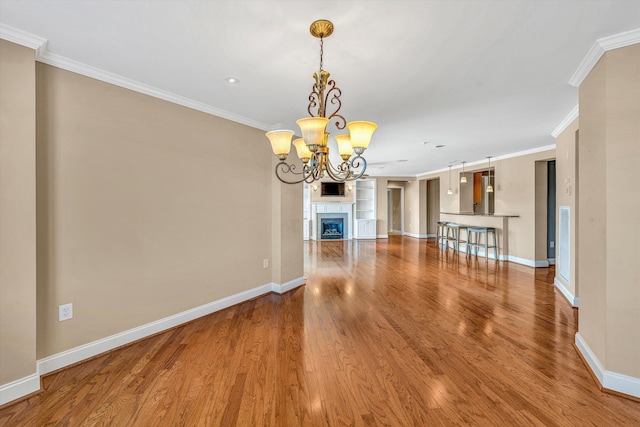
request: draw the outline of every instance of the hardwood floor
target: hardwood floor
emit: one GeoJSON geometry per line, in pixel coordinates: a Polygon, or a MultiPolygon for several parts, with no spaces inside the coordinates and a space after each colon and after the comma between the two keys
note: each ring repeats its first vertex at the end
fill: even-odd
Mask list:
{"type": "Polygon", "coordinates": [[[470,260],[434,249],[432,241],[392,236],[388,241],[306,242],[306,285],[284,295],[268,294],[43,378],[44,393],[0,410],[0,425],[15,426],[66,426],[89,425],[139,426],[348,426],[524,425],[611,426],[640,425],[640,403],[599,391],[573,346],[576,321],[573,309],[553,287],[553,271],[490,261],[470,260]]]}

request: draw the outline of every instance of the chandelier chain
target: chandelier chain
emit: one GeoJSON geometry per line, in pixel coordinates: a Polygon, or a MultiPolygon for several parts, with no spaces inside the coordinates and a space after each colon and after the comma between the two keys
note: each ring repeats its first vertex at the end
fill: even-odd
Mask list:
{"type": "Polygon", "coordinates": [[[320,71],[323,71],[323,38],[321,35],[320,40],[320,71]]]}

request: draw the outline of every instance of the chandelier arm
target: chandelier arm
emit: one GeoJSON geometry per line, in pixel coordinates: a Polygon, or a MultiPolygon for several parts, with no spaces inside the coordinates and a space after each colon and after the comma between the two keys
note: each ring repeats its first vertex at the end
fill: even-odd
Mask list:
{"type": "MultiPolygon", "coordinates": [[[[362,168],[359,173],[353,175],[348,179],[349,181],[356,180],[362,177],[364,174],[366,170],[367,164],[366,159],[360,155],[356,155],[352,160],[351,158],[350,164],[351,166],[354,170],[359,168],[362,167],[362,168]]],[[[353,174],[353,171],[350,172],[353,174]]]]}
{"type": "Polygon", "coordinates": [[[309,100],[308,108],[308,112],[310,117],[314,117],[319,116],[319,112],[320,108],[318,105],[320,102],[320,93],[316,84],[314,84],[311,92],[308,98],[309,100]],[[311,110],[315,108],[317,108],[316,112],[316,116],[311,110]]]}
{"type": "Polygon", "coordinates": [[[296,167],[294,164],[289,164],[284,161],[280,161],[275,167],[275,173],[277,178],[282,182],[288,184],[295,184],[300,183],[306,180],[310,176],[312,171],[305,165],[303,165],[303,169],[300,173],[295,171],[296,167]],[[283,178],[284,174],[302,175],[302,179],[291,180],[287,180],[283,178]],[[281,177],[280,170],[283,175],[281,177]]]}
{"type": "Polygon", "coordinates": [[[349,174],[345,175],[338,171],[334,170],[334,167],[330,165],[326,170],[331,179],[338,182],[343,182],[347,180],[349,174]]]}
{"type": "Polygon", "coordinates": [[[326,93],[324,101],[325,109],[325,115],[326,113],[326,106],[330,104],[336,105],[336,109],[328,116],[329,120],[335,117],[336,119],[335,126],[336,124],[337,129],[342,130],[346,127],[346,119],[342,115],[338,114],[342,106],[340,98],[341,94],[341,89],[336,86],[335,80],[330,80],[327,85],[328,90],[326,93]]]}

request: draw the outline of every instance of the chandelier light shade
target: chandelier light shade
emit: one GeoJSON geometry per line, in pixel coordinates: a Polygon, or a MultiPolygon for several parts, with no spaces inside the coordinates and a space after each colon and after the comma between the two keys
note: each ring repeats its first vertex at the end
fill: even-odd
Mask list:
{"type": "Polygon", "coordinates": [[[452,195],[453,193],[453,191],[451,187],[451,167],[453,166],[449,166],[449,187],[447,193],[448,195],[452,195]]]}
{"type": "Polygon", "coordinates": [[[374,123],[366,121],[355,121],[347,124],[347,127],[350,133],[351,144],[357,153],[360,148],[360,155],[364,150],[368,148],[373,132],[377,129],[377,125],[374,123]]]}
{"type": "Polygon", "coordinates": [[[298,156],[303,164],[302,170],[297,172],[295,164],[285,163],[290,149],[291,141],[295,132],[290,130],[283,130],[266,132],[274,153],[280,161],[275,168],[275,174],[283,183],[292,184],[304,182],[310,183],[327,177],[337,182],[352,181],[362,177],[366,169],[366,161],[361,155],[367,149],[377,125],[367,121],[354,121],[347,123],[344,117],[339,114],[342,105],[340,98],[342,91],[330,77],[330,73],[323,69],[323,40],[332,34],[334,29],[333,24],[326,20],[318,20],[311,24],[310,33],[315,37],[320,39],[320,69],[313,74],[314,84],[308,97],[309,101],[308,109],[309,117],[296,120],[303,136],[293,141],[298,156]],[[349,133],[335,136],[342,163],[334,165],[330,162],[328,142],[330,135],[326,127],[330,123],[340,130],[348,129],[349,133]]]}
{"type": "Polygon", "coordinates": [[[294,132],[289,130],[278,130],[274,131],[269,131],[266,135],[269,139],[271,143],[272,149],[275,155],[282,161],[286,160],[288,154],[289,154],[291,146],[291,140],[293,136],[294,132]]]}
{"type": "Polygon", "coordinates": [[[491,165],[490,167],[491,156],[488,156],[489,164],[488,169],[489,167],[489,183],[486,189],[486,192],[489,193],[493,193],[494,191],[494,189],[492,185],[491,184],[491,165]]]}
{"type": "Polygon", "coordinates": [[[293,141],[294,148],[296,148],[297,154],[300,159],[304,164],[308,163],[312,156],[312,152],[310,151],[303,138],[298,138],[293,141]]]}
{"type": "Polygon", "coordinates": [[[467,177],[465,176],[464,167],[465,161],[464,161],[460,163],[462,163],[462,175],[460,181],[461,184],[466,184],[467,182],[467,177]]]}
{"type": "Polygon", "coordinates": [[[338,150],[342,159],[347,162],[354,152],[354,148],[352,144],[350,135],[346,134],[342,134],[335,137],[338,146],[338,150]]]}
{"type": "Polygon", "coordinates": [[[304,141],[313,151],[313,146],[322,146],[325,139],[325,132],[326,126],[329,121],[329,119],[322,117],[310,117],[297,120],[297,123],[301,130],[304,141]]]}

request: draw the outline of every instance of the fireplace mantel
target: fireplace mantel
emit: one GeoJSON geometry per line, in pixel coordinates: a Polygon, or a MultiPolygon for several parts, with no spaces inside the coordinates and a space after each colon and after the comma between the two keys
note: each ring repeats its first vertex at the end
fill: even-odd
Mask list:
{"type": "Polygon", "coordinates": [[[319,231],[318,231],[320,220],[319,221],[320,216],[326,217],[326,214],[337,214],[346,215],[345,226],[345,239],[353,239],[354,221],[353,209],[355,203],[351,202],[346,203],[336,202],[329,202],[327,203],[311,203],[311,239],[316,240],[320,240],[319,231]]]}

